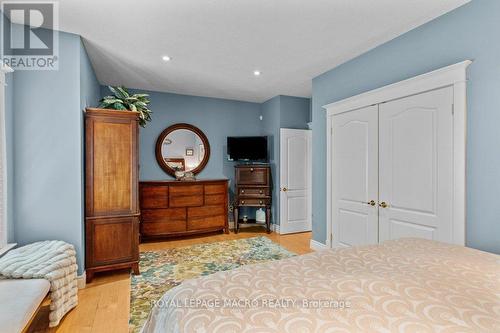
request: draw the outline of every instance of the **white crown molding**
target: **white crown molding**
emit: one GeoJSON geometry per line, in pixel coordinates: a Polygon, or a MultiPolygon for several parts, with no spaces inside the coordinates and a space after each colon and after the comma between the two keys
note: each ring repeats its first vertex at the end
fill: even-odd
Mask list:
{"type": "Polygon", "coordinates": [[[465,61],[442,68],[395,83],[332,103],[323,106],[328,115],[332,115],[354,110],[371,105],[377,104],[399,98],[451,85],[462,82],[466,82],[467,78],[466,73],[466,69],[472,62],[470,59],[465,61]]]}
{"type": "Polygon", "coordinates": [[[325,250],[329,248],[328,246],[322,243],[312,239],[310,241],[310,248],[315,251],[318,251],[325,250]]]}

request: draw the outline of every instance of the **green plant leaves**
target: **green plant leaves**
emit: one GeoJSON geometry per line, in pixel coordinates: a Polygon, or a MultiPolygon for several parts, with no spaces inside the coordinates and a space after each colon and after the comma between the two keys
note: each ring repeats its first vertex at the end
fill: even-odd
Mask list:
{"type": "Polygon", "coordinates": [[[126,88],[120,86],[116,87],[108,86],[109,90],[114,94],[101,99],[99,107],[108,109],[123,110],[128,110],[140,113],[139,114],[139,125],[144,128],[148,121],[151,121],[151,117],[152,111],[148,109],[148,105],[150,102],[148,94],[135,94],[131,95],[126,88]]]}

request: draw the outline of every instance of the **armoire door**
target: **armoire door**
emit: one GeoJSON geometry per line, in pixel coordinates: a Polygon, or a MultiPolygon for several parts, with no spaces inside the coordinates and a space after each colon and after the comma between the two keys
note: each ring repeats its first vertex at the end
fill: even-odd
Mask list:
{"type": "Polygon", "coordinates": [[[384,103],[379,106],[379,167],[380,171],[379,184],[379,199],[381,206],[379,211],[380,241],[405,237],[415,237],[452,242],[453,175],[453,87],[448,87],[384,103]]]}
{"type": "Polygon", "coordinates": [[[377,106],[371,106],[361,109],[333,116],[332,157],[333,167],[332,174],[333,180],[332,194],[333,246],[351,246],[378,243],[378,117],[377,106]]]}
{"type": "Polygon", "coordinates": [[[139,213],[138,198],[138,141],[137,116],[132,113],[117,112],[113,110],[88,109],[86,116],[86,217],[130,215],[139,213]]]}

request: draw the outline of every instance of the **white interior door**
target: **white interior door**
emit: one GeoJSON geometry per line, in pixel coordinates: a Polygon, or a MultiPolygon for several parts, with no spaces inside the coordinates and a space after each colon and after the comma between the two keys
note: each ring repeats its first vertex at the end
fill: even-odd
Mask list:
{"type": "Polygon", "coordinates": [[[377,106],[371,106],[361,109],[333,116],[332,155],[332,218],[332,245],[336,247],[370,244],[378,244],[378,117],[377,106]]]}
{"type": "Polygon", "coordinates": [[[309,130],[285,129],[280,129],[280,234],[310,231],[312,227],[312,216],[311,212],[312,200],[311,186],[312,178],[311,162],[312,158],[312,132],[309,130]]]}
{"type": "Polygon", "coordinates": [[[379,212],[380,234],[380,241],[405,237],[415,237],[452,242],[453,174],[453,87],[448,87],[381,104],[379,108],[379,165],[380,169],[379,188],[379,200],[385,208],[381,207],[379,212]]]}

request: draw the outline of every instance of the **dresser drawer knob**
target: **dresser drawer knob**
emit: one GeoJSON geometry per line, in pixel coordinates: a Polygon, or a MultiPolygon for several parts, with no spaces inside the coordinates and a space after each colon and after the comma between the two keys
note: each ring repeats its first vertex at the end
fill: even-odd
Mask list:
{"type": "Polygon", "coordinates": [[[264,192],[261,190],[258,192],[261,194],[264,192]]]}
{"type": "Polygon", "coordinates": [[[245,193],[245,191],[243,190],[241,190],[241,193],[245,193]]]}
{"type": "Polygon", "coordinates": [[[250,168],[250,171],[253,172],[254,172],[254,168],[250,168]]]}
{"type": "Polygon", "coordinates": [[[241,204],[245,204],[245,201],[243,200],[242,199],[241,204]]]}
{"type": "Polygon", "coordinates": [[[259,202],[262,206],[263,202],[261,199],[259,202]]]}

